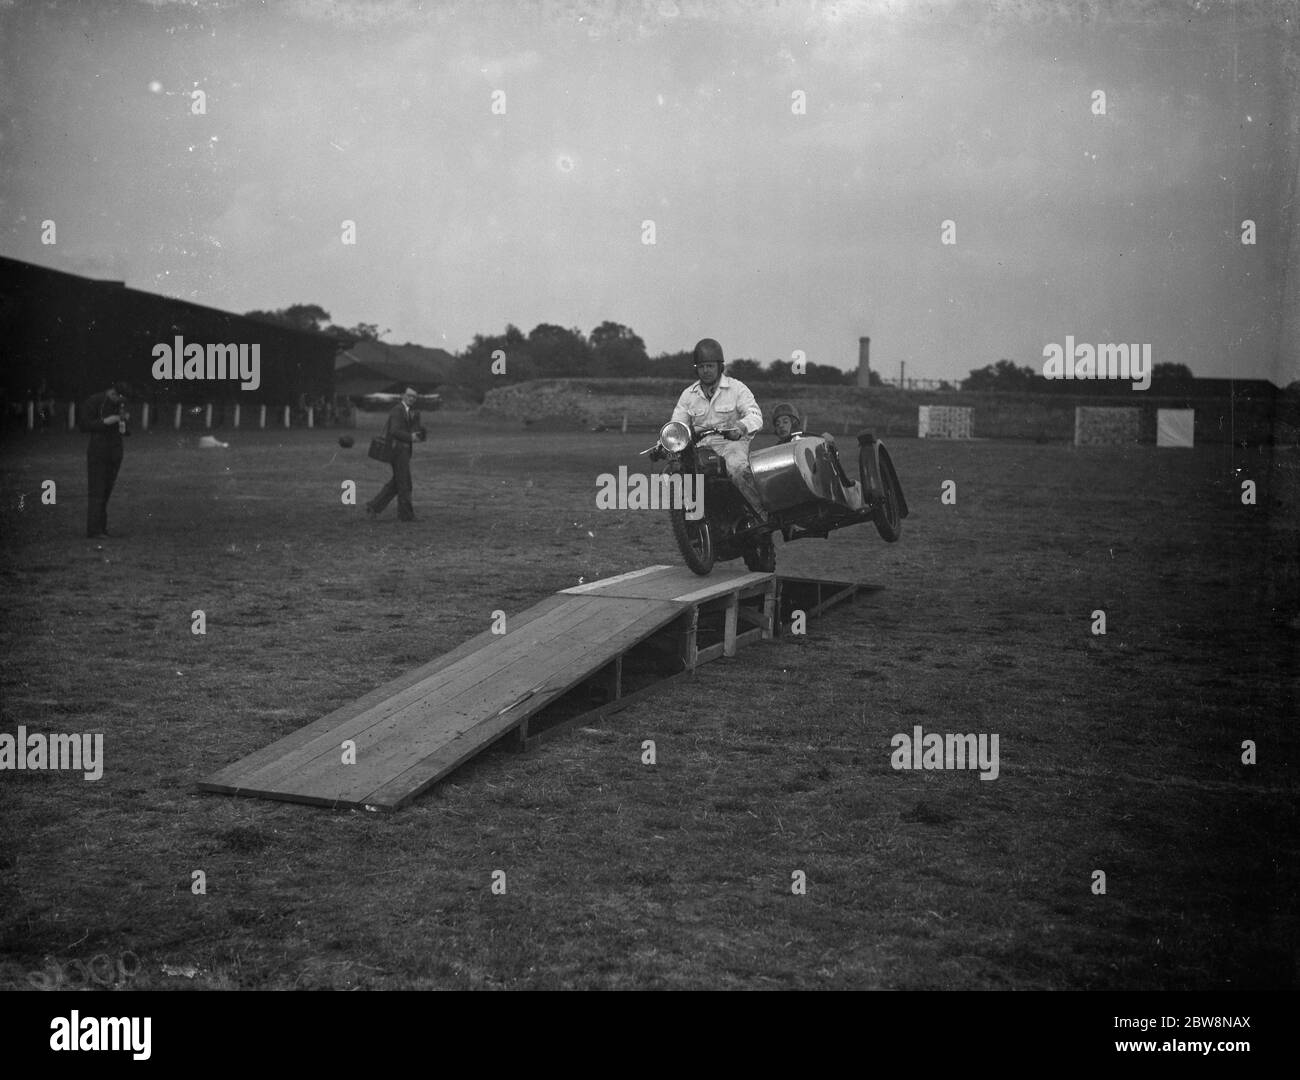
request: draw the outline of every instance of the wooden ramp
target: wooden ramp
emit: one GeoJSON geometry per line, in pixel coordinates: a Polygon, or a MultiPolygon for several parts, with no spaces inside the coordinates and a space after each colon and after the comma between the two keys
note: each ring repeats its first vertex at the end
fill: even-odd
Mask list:
{"type": "Polygon", "coordinates": [[[395,810],[503,735],[514,732],[521,745],[530,745],[554,729],[627,704],[664,681],[759,637],[773,637],[778,624],[776,575],[722,570],[700,578],[684,568],[656,566],[568,589],[507,620],[505,635],[482,634],[451,652],[216,773],[198,786],[201,790],[332,806],[395,810]],[[355,761],[344,764],[344,742],[355,743],[355,761]]]}

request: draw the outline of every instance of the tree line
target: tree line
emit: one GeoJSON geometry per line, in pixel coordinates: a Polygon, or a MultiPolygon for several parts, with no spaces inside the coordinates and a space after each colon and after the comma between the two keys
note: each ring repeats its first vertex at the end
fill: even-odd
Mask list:
{"type": "MultiPolygon", "coordinates": [[[[527,333],[509,323],[502,334],[478,335],[457,355],[450,382],[480,392],[503,384],[541,378],[584,377],[667,377],[679,379],[691,372],[692,353],[686,350],[649,356],[643,340],[629,327],[607,319],[586,335],[579,328],[567,328],[552,324],[539,324],[527,333]],[[506,354],[505,375],[493,374],[493,360],[498,352],[506,354]]],[[[275,311],[249,311],[247,317],[335,337],[345,349],[363,340],[379,341],[383,333],[376,324],[359,323],[349,328],[332,324],[329,313],[317,305],[306,304],[275,311]]],[[[748,383],[791,379],[792,361],[776,359],[765,364],[750,358],[728,359],[727,372],[748,383]]],[[[802,379],[812,383],[847,385],[856,384],[856,374],[828,365],[807,362],[802,379]]]]}
{"type": "MultiPolygon", "coordinates": [[[[607,319],[587,334],[576,328],[540,323],[526,334],[510,323],[502,334],[478,335],[457,355],[450,382],[480,395],[493,386],[539,378],[586,377],[664,377],[680,379],[691,372],[692,353],[686,350],[649,356],[643,340],[629,327],[607,319]],[[499,352],[506,354],[505,374],[493,374],[493,362],[499,352]]],[[[1046,380],[1039,371],[1004,358],[975,370],[959,384],[961,390],[1035,393],[1079,390],[1076,381],[1046,380]]],[[[299,304],[275,311],[249,311],[246,316],[336,338],[345,349],[363,340],[379,341],[383,333],[376,324],[362,322],[348,328],[332,324],[330,314],[317,304],[299,304]]],[[[745,382],[791,381],[792,361],[777,359],[764,363],[752,358],[736,358],[727,362],[728,373],[745,382]]],[[[1152,392],[1176,394],[1192,390],[1194,374],[1183,364],[1162,363],[1152,366],[1152,392]]],[[[856,385],[856,372],[809,362],[799,380],[813,384],[856,385]]],[[[1093,392],[1108,388],[1103,381],[1086,385],[1093,392]]],[[[883,385],[878,372],[870,372],[872,386],[883,385]]]]}

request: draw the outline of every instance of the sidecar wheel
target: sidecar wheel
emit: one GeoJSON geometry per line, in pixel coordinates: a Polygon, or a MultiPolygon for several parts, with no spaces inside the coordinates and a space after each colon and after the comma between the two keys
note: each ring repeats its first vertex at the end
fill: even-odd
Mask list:
{"type": "MultiPolygon", "coordinates": [[[[880,503],[876,506],[872,520],[881,538],[887,542],[896,542],[901,537],[902,504],[901,487],[888,453],[881,446],[878,459],[881,485],[883,493],[880,503]]],[[[860,450],[860,473],[865,490],[869,491],[871,487],[869,454],[873,451],[871,447],[863,445],[860,450]]]]}
{"type": "Polygon", "coordinates": [[[711,573],[715,560],[715,551],[712,534],[707,518],[702,518],[694,521],[687,519],[685,509],[672,509],[670,513],[674,538],[687,565],[695,574],[703,576],[711,573]]]}

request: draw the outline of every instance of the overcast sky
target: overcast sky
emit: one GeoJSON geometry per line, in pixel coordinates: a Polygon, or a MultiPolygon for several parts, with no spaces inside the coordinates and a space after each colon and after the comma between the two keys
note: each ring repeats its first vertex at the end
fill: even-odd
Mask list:
{"type": "Polygon", "coordinates": [[[954,3],[449,4],[384,1],[0,3],[0,254],[235,311],[318,302],[340,323],[375,322],[394,340],[463,349],[474,333],[547,322],[589,330],[607,318],[632,326],[654,354],[716,336],[730,357],[787,358],[798,348],[812,361],[854,367],[859,335],[871,335],[873,364],[885,374],[954,378],[1003,357],[1041,369],[1045,344],[1065,341],[1152,343],[1155,362],[1184,362],[1200,375],[1297,379],[1300,370],[1279,341],[1296,161],[1296,8],[1288,4],[1111,3],[1094,19],[1085,5],[954,3]],[[57,222],[57,245],[40,244],[45,219],[57,222]],[[341,243],[342,221],[356,221],[357,244],[341,243]],[[1255,221],[1257,244],[1240,243],[1245,218],[1255,221]],[[943,221],[955,222],[957,244],[941,244],[943,221]],[[193,115],[193,90],[204,91],[206,114],[193,115]],[[1095,90],[1105,91],[1105,116],[1093,114],[1095,90]],[[504,92],[505,115],[492,113],[494,91],[504,92]],[[654,221],[655,244],[643,244],[644,221],[654,221]]]}

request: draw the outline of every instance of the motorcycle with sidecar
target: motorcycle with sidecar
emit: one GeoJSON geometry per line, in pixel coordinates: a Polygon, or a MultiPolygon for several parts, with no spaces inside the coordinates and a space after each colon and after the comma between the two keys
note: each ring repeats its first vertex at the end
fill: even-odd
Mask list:
{"type": "Polygon", "coordinates": [[[858,435],[858,476],[850,477],[844,468],[835,443],[817,435],[800,435],[789,441],[749,453],[749,463],[768,519],[762,522],[728,478],[724,459],[703,443],[707,437],[723,433],[716,426],[696,431],[681,421],[671,421],[662,428],[657,445],[641,452],[653,461],[665,461],[664,473],[702,478],[703,513],[691,513],[684,504],[669,509],[674,537],[687,566],[698,575],[707,575],[717,562],[742,557],[750,571],[775,571],[774,535],[779,532],[785,542],[807,538],[825,538],[835,529],[871,521],[884,541],[897,542],[908,507],[891,458],[884,445],[869,432],[858,435]]]}

